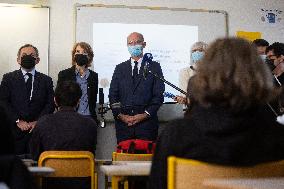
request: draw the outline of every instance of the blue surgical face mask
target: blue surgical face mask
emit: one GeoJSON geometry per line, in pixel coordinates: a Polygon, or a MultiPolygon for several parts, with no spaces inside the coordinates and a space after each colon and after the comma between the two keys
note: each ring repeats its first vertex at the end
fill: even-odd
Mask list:
{"type": "Polygon", "coordinates": [[[264,54],[265,55],[260,55],[260,58],[265,62],[267,56],[264,54]]]}
{"type": "Polygon", "coordinates": [[[128,50],[131,56],[133,57],[137,57],[141,55],[143,51],[143,46],[142,45],[138,45],[130,46],[129,44],[128,49],[128,50]]]}
{"type": "Polygon", "coordinates": [[[191,54],[193,64],[194,63],[195,63],[203,58],[204,54],[205,53],[200,51],[196,51],[191,54]]]}

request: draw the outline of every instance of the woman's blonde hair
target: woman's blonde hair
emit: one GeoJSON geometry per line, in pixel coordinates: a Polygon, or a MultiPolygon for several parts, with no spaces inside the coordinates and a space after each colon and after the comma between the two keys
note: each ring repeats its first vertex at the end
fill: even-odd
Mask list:
{"type": "Polygon", "coordinates": [[[72,65],[76,65],[75,59],[75,55],[77,46],[79,46],[85,50],[88,55],[88,62],[87,67],[90,67],[93,60],[94,54],[92,48],[88,43],[84,42],[80,42],[76,43],[73,47],[72,52],[72,65]]]}
{"type": "Polygon", "coordinates": [[[246,40],[238,38],[226,38],[222,39],[218,39],[210,45],[208,49],[206,50],[204,58],[197,64],[196,75],[190,80],[190,89],[193,99],[203,106],[209,106],[214,105],[226,107],[235,111],[239,111],[250,107],[257,104],[264,104],[272,99],[276,92],[273,85],[272,75],[266,65],[261,60],[257,54],[256,49],[246,40]]]}

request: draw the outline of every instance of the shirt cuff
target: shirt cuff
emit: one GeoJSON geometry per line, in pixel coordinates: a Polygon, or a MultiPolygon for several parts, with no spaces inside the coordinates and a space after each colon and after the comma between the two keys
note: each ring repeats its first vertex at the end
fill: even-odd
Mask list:
{"type": "Polygon", "coordinates": [[[150,117],[151,116],[149,112],[145,110],[144,112],[150,117]]]}

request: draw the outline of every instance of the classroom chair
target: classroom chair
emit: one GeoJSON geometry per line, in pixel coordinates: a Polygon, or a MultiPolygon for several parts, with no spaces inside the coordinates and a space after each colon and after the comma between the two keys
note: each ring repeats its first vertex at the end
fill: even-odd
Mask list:
{"type": "Polygon", "coordinates": [[[253,178],[276,177],[284,177],[284,161],[279,161],[259,164],[254,166],[245,167],[241,167],[225,166],[208,163],[198,161],[194,160],[175,157],[173,156],[168,158],[168,189],[191,189],[189,188],[198,189],[204,189],[208,187],[203,186],[203,182],[207,179],[212,179],[240,178],[253,178]]]}
{"type": "MultiPolygon", "coordinates": [[[[55,173],[50,175],[46,178],[46,182],[51,181],[49,180],[55,179],[55,182],[52,183],[56,185],[60,181],[67,179],[85,179],[82,181],[87,181],[87,183],[90,183],[90,189],[97,189],[97,174],[95,171],[95,161],[94,156],[91,152],[87,151],[46,151],[42,153],[39,158],[38,166],[43,166],[50,167],[55,169],[55,173]],[[60,178],[57,181],[56,178],[60,178]]],[[[80,181],[79,184],[77,181],[73,183],[76,185],[80,185],[80,181]]],[[[72,183],[68,181],[67,184],[72,183]]],[[[43,186],[45,184],[42,182],[43,186]]]]}

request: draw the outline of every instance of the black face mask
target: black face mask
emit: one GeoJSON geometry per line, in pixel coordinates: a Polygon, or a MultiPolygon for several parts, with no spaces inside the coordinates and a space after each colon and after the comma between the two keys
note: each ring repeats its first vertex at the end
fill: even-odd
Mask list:
{"type": "Polygon", "coordinates": [[[265,62],[272,72],[274,70],[276,66],[274,64],[274,60],[266,59],[265,62]]]}
{"type": "Polygon", "coordinates": [[[84,66],[88,64],[88,56],[83,54],[76,54],[75,57],[75,62],[76,62],[78,66],[84,66]]]}
{"type": "Polygon", "coordinates": [[[25,69],[31,69],[31,68],[35,67],[35,60],[37,59],[30,55],[23,55],[25,56],[21,57],[21,66],[25,69]]]}

